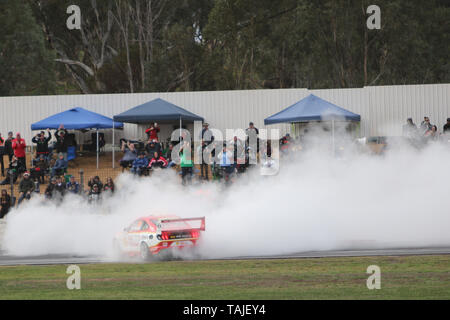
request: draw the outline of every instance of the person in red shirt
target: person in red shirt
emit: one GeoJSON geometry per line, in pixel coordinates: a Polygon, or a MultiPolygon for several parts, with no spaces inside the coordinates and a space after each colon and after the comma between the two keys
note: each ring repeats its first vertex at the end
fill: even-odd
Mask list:
{"type": "Polygon", "coordinates": [[[148,165],[148,168],[152,169],[154,166],[158,166],[161,168],[166,168],[168,164],[168,161],[162,156],[157,152],[154,152],[154,156],[153,157],[150,161],[148,165]]]}
{"type": "Polygon", "coordinates": [[[18,163],[26,169],[26,151],[25,153],[26,145],[25,140],[21,138],[20,132],[16,134],[16,140],[15,138],[12,142],[12,148],[14,152],[14,154],[18,160],[18,163]]]}
{"type": "Polygon", "coordinates": [[[158,140],[158,132],[160,132],[160,128],[156,122],[152,125],[147,129],[146,129],[145,133],[147,133],[148,137],[150,140],[154,140],[154,139],[158,140]]]}

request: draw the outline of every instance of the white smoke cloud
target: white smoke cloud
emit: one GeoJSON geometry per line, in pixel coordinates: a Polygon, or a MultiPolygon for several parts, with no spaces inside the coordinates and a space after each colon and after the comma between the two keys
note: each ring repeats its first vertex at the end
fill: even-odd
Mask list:
{"type": "Polygon", "coordinates": [[[336,158],[325,152],[303,152],[298,158],[280,163],[280,173],[275,176],[260,176],[257,169],[244,175],[228,188],[212,183],[186,187],[181,186],[180,177],[172,170],[159,171],[149,178],[135,178],[128,174],[121,175],[116,184],[117,193],[99,206],[93,207],[76,197],[69,197],[60,205],[55,205],[36,197],[9,214],[3,247],[8,253],[19,255],[64,254],[110,256],[113,236],[140,216],[169,213],[184,217],[206,216],[206,227],[200,249],[202,255],[209,258],[280,254],[314,250],[444,246],[450,245],[450,210],[448,204],[450,173],[448,166],[450,158],[450,146],[432,145],[420,152],[405,147],[390,151],[384,157],[350,152],[336,158]]]}

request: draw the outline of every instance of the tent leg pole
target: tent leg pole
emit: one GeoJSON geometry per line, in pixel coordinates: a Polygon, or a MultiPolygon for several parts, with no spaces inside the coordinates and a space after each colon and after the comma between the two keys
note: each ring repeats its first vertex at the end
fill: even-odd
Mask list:
{"type": "Polygon", "coordinates": [[[115,128],[114,121],[113,119],[113,123],[112,140],[112,167],[114,170],[115,166],[115,128]]]}
{"type": "Polygon", "coordinates": [[[97,169],[99,169],[99,136],[98,127],[96,130],[96,143],[97,149],[96,147],[97,151],[97,169]]]}
{"type": "Polygon", "coordinates": [[[332,154],[334,158],[335,156],[335,122],[336,121],[332,120],[332,154]]]}

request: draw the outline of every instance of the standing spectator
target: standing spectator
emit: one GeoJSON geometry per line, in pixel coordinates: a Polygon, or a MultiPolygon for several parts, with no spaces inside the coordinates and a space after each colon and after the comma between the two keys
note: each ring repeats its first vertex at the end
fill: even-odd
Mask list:
{"type": "Polygon", "coordinates": [[[36,144],[36,159],[39,159],[42,154],[47,160],[48,162],[50,153],[48,144],[52,137],[50,130],[51,129],[47,129],[48,135],[48,137],[45,137],[45,133],[46,132],[42,131],[34,137],[33,136],[32,142],[36,144]]]}
{"type": "Polygon", "coordinates": [[[417,126],[413,123],[413,119],[408,117],[407,122],[404,126],[403,124],[403,136],[408,137],[415,137],[417,133],[417,126]]]}
{"type": "Polygon", "coordinates": [[[145,132],[150,140],[154,140],[158,141],[158,133],[160,132],[160,128],[156,122],[151,125],[150,126],[145,132]]]}
{"type": "Polygon", "coordinates": [[[422,122],[420,126],[420,130],[422,135],[426,135],[425,134],[427,131],[432,129],[432,124],[430,122],[429,117],[425,116],[423,121],[422,122]]]}
{"type": "Polygon", "coordinates": [[[68,140],[67,137],[68,132],[67,131],[64,127],[65,126],[61,124],[59,128],[55,133],[56,140],[56,147],[57,153],[62,153],[65,161],[66,160],[67,161],[68,140]]]}
{"type": "Polygon", "coordinates": [[[443,133],[446,134],[450,134],[450,118],[447,118],[447,122],[443,127],[443,133]]]}
{"type": "Polygon", "coordinates": [[[79,183],[75,181],[75,176],[71,175],[69,181],[66,185],[66,188],[68,192],[74,194],[78,194],[80,189],[79,187],[79,183]]]}
{"type": "Polygon", "coordinates": [[[25,199],[29,200],[31,197],[31,195],[35,188],[35,184],[34,183],[30,178],[30,174],[27,172],[25,172],[21,181],[19,185],[19,193],[18,206],[25,199]]]}
{"type": "Polygon", "coordinates": [[[201,178],[207,181],[209,180],[208,176],[209,164],[209,158],[205,160],[203,153],[206,148],[214,141],[214,137],[212,134],[211,130],[209,130],[209,124],[204,122],[203,127],[201,134],[201,147],[202,153],[201,157],[202,161],[200,167],[201,165],[201,178]]]}
{"type": "Polygon", "coordinates": [[[258,128],[255,127],[253,122],[249,122],[249,128],[246,129],[246,133],[247,137],[246,145],[250,148],[250,152],[255,153],[251,155],[251,159],[257,159],[257,155],[259,152],[259,132],[258,128]]]}
{"type": "Polygon", "coordinates": [[[158,154],[158,152],[154,152],[154,156],[153,157],[150,161],[148,165],[148,168],[152,169],[157,166],[161,168],[165,168],[168,166],[168,162],[165,158],[158,154]]]}
{"type": "Polygon", "coordinates": [[[5,149],[4,151],[7,156],[8,154],[9,160],[9,162],[11,162],[14,154],[14,151],[12,147],[13,137],[13,132],[8,132],[8,137],[5,142],[5,149]]]}
{"type": "Polygon", "coordinates": [[[111,191],[109,192],[114,193],[115,189],[115,185],[111,177],[109,177],[108,179],[107,177],[106,184],[104,186],[103,191],[111,191]]]}
{"type": "Polygon", "coordinates": [[[95,176],[95,177],[90,179],[88,182],[88,186],[92,191],[92,189],[95,184],[99,189],[100,191],[100,193],[103,188],[103,184],[100,179],[99,176],[95,176]]]}
{"type": "Polygon", "coordinates": [[[4,178],[5,176],[4,158],[5,150],[5,139],[3,138],[2,137],[0,132],[0,156],[1,174],[4,178]]]}
{"type": "Polygon", "coordinates": [[[61,152],[59,155],[59,158],[55,163],[51,170],[51,177],[53,177],[56,175],[63,175],[66,171],[68,167],[68,163],[64,158],[64,156],[61,152]]]}
{"type": "Polygon", "coordinates": [[[135,145],[131,143],[128,141],[122,140],[121,150],[124,152],[124,156],[120,161],[120,166],[122,167],[122,171],[123,173],[124,169],[129,167],[137,157],[137,150],[135,149],[135,145]]]}
{"type": "Polygon", "coordinates": [[[144,152],[140,152],[138,158],[135,159],[132,165],[131,172],[140,176],[144,173],[144,170],[148,167],[149,161],[144,152]]]}
{"type": "Polygon", "coordinates": [[[3,219],[8,213],[10,209],[11,205],[11,198],[9,194],[8,195],[7,190],[3,190],[1,191],[0,204],[0,219],[3,219]]]}
{"type": "Polygon", "coordinates": [[[188,159],[187,155],[191,152],[191,147],[189,142],[187,142],[183,141],[180,149],[181,157],[181,162],[180,167],[181,165],[182,183],[184,185],[190,183],[193,175],[193,163],[192,159],[188,159]]]}
{"type": "Polygon", "coordinates": [[[24,139],[22,139],[20,133],[16,133],[16,140],[15,138],[12,142],[12,149],[14,150],[14,154],[18,160],[19,164],[25,168],[26,170],[26,144],[24,139]]]}

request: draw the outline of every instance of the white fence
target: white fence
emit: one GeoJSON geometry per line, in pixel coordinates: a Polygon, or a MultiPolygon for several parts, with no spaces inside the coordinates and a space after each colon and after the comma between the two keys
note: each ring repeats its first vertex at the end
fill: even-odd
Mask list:
{"type": "MultiPolygon", "coordinates": [[[[291,129],[289,125],[264,126],[264,118],[278,112],[312,93],[344,108],[361,115],[361,136],[387,135],[392,136],[401,135],[401,128],[408,117],[413,117],[414,122],[420,123],[425,115],[430,117],[432,123],[437,125],[440,132],[450,112],[450,84],[435,84],[431,85],[415,85],[370,87],[351,89],[326,89],[322,90],[290,89],[198,92],[83,95],[8,97],[0,97],[0,131],[4,138],[8,131],[20,132],[29,144],[33,133],[30,128],[31,124],[56,113],[75,107],[81,107],[111,117],[138,105],[157,98],[164,99],[203,117],[210,123],[210,127],[220,129],[225,135],[225,129],[247,128],[249,121],[253,121],[258,128],[279,128],[283,134],[291,129]]],[[[124,130],[116,133],[116,140],[123,136],[134,139],[144,138],[143,127],[132,124],[126,124],[124,130]]],[[[111,136],[107,132],[106,138],[109,143],[111,136]]],[[[169,133],[170,126],[162,130],[169,133]]]]}

